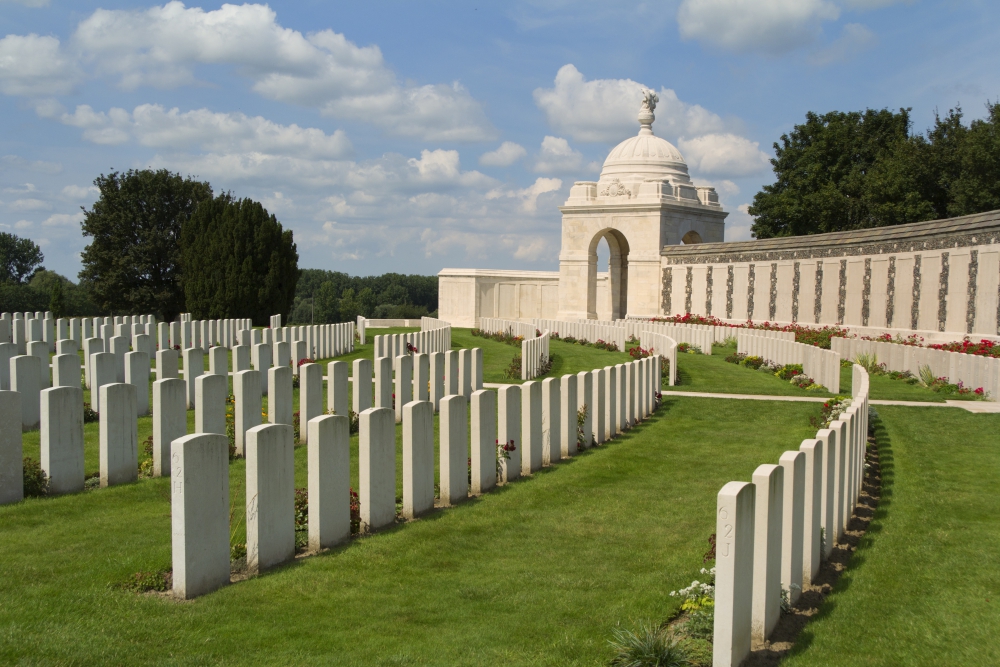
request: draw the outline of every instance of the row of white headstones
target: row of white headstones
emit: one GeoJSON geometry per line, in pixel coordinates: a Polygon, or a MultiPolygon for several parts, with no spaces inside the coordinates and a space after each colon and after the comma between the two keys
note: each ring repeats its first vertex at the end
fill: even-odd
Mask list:
{"type": "Polygon", "coordinates": [[[828,559],[835,543],[842,540],[863,489],[869,418],[869,377],[862,367],[853,365],[853,398],[842,414],[796,450],[783,453],[777,464],[759,465],[749,482],[729,481],[717,495],[716,562],[713,655],[713,667],[738,667],[753,647],[769,639],[780,617],[782,590],[787,592],[789,602],[795,604],[805,586],[815,583],[822,561],[828,559]]]}
{"type": "MultiPolygon", "coordinates": [[[[602,443],[647,417],[655,408],[660,379],[658,356],[578,374],[499,387],[497,392],[474,388],[471,371],[467,376],[458,368],[462,354],[449,365],[447,352],[354,361],[354,404],[359,411],[359,501],[361,532],[372,532],[396,521],[396,422],[402,423],[402,517],[414,518],[434,508],[434,411],[440,411],[438,480],[441,506],[453,505],[577,453],[579,443],[602,443]],[[448,392],[435,403],[430,393],[436,384],[448,392]],[[367,406],[375,365],[375,407],[367,406]],[[578,433],[578,412],[587,405],[587,417],[578,433]],[[395,410],[389,393],[395,366],[395,410]],[[501,456],[497,446],[514,443],[514,449],[501,456]]],[[[201,433],[176,437],[169,446],[172,490],[173,583],[175,595],[187,599],[209,592],[230,582],[230,507],[226,439],[220,434],[201,433]]],[[[248,427],[241,438],[246,464],[247,570],[254,574],[295,557],[293,428],[285,423],[248,427]]],[[[322,368],[309,364],[302,366],[300,413],[308,449],[308,529],[310,550],[316,551],[340,544],[350,537],[350,421],[344,413],[311,416],[310,395],[322,396],[322,368]]],[[[346,363],[330,362],[327,375],[328,398],[339,410],[346,409],[348,381],[346,363]]],[[[482,352],[468,349],[470,362],[482,352]]],[[[269,382],[283,370],[270,369],[269,382]]]]}

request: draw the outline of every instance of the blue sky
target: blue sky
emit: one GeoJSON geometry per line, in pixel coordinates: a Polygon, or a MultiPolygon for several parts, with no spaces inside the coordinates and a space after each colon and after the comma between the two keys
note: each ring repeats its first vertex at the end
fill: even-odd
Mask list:
{"type": "Polygon", "coordinates": [[[748,239],[750,219],[743,211],[761,185],[771,182],[771,144],[810,111],[911,107],[916,130],[930,126],[934,113],[961,103],[968,117],[982,117],[986,99],[1000,99],[1000,70],[995,46],[1000,3],[863,0],[684,0],[671,2],[343,3],[304,1],[258,5],[0,0],[0,229],[32,238],[43,247],[47,267],[75,279],[86,240],[80,232],[81,208],[95,201],[94,177],[113,170],[159,166],[208,180],[216,190],[261,200],[296,237],[302,266],[366,275],[386,272],[435,273],[445,266],[552,270],[558,266],[560,218],[558,210],[574,180],[595,180],[609,148],[636,132],[641,87],[653,88],[661,96],[653,130],[679,147],[696,182],[715,185],[728,212],[727,240],[748,239]]]}

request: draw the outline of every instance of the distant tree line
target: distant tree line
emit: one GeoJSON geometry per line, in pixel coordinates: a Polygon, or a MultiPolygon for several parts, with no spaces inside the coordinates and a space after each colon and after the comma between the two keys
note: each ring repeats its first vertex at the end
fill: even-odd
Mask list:
{"type": "Polygon", "coordinates": [[[70,315],[79,316],[98,315],[98,309],[90,298],[89,291],[54,272],[46,270],[42,265],[44,255],[39,246],[29,239],[5,232],[0,232],[0,312],[51,311],[59,316],[70,315]]]}
{"type": "Polygon", "coordinates": [[[437,308],[438,285],[437,276],[406,275],[393,273],[367,277],[351,276],[345,273],[313,269],[306,269],[301,272],[289,323],[330,323],[354,321],[360,315],[370,318],[415,319],[425,315],[436,314],[437,308]]]}
{"type": "Polygon", "coordinates": [[[987,116],[964,125],[962,108],[956,107],[943,116],[935,114],[935,124],[923,134],[911,132],[910,109],[853,112],[807,113],[806,120],[774,144],[775,158],[771,160],[776,180],[757,193],[748,211],[755,219],[751,231],[757,239],[869,228],[944,218],[1000,209],[1000,102],[986,104],[987,116]]]}

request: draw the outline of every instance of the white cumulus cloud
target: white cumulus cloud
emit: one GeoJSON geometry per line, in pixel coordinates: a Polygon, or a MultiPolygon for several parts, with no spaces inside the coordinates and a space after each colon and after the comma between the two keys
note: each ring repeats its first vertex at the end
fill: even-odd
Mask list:
{"type": "MultiPolygon", "coordinates": [[[[588,81],[574,65],[568,64],[560,68],[556,75],[553,88],[539,88],[534,91],[535,104],[545,113],[550,126],[580,142],[608,142],[619,141],[637,133],[639,127],[637,116],[642,98],[643,84],[629,79],[597,79],[588,81]]],[[[655,113],[654,132],[660,136],[673,137],[721,131],[726,126],[720,117],[698,105],[687,104],[679,99],[673,89],[661,88],[658,92],[659,101],[655,113]]]]}
{"type": "Polygon", "coordinates": [[[681,36],[685,39],[692,39],[723,49],[741,53],[753,52],[771,55],[780,55],[812,42],[820,35],[822,22],[838,19],[840,13],[839,6],[825,0],[684,0],[678,9],[677,20],[681,36]]]}
{"type": "Polygon", "coordinates": [[[168,110],[159,105],[145,104],[136,107],[132,112],[115,107],[106,112],[95,111],[88,105],[79,105],[72,114],[65,113],[60,116],[62,123],[84,129],[83,138],[98,144],[118,144],[133,140],[144,146],[180,149],[196,146],[205,151],[222,152],[256,152],[273,155],[293,155],[304,158],[325,159],[341,159],[352,155],[352,145],[340,129],[329,135],[316,128],[302,128],[295,124],[281,125],[259,116],[251,117],[241,113],[223,113],[200,109],[182,112],[177,108],[168,110]]]}
{"type": "Polygon", "coordinates": [[[504,141],[496,150],[487,152],[480,156],[479,161],[480,165],[503,167],[509,166],[526,155],[527,151],[524,147],[516,143],[509,141],[504,141]]]}
{"type": "Polygon", "coordinates": [[[522,189],[507,189],[497,188],[490,191],[486,194],[486,200],[492,200],[504,198],[520,199],[522,211],[532,212],[537,210],[537,199],[544,194],[560,190],[562,183],[561,179],[540,177],[529,187],[522,189]]]}
{"type": "Polygon", "coordinates": [[[142,10],[98,10],[79,24],[72,40],[75,47],[101,71],[117,76],[122,87],[130,89],[145,85],[167,88],[196,83],[195,67],[199,65],[227,65],[251,81],[252,90],[269,99],[316,108],[326,115],[369,122],[399,136],[441,141],[478,141],[490,139],[497,133],[476,100],[457,82],[420,85],[399,82],[376,45],[359,47],[344,36],[329,29],[307,34],[281,26],[274,11],[266,5],[225,5],[211,12],[176,1],[142,10]]]}
{"type": "Polygon", "coordinates": [[[770,166],[768,155],[759,150],[759,143],[733,134],[708,134],[690,139],[680,138],[678,145],[690,168],[700,173],[711,174],[722,174],[732,176],[746,176],[766,171],[770,166]]]}
{"type": "Polygon", "coordinates": [[[49,36],[40,36],[34,33],[26,35],[8,35],[0,40],[0,92],[7,95],[34,97],[69,94],[80,79],[81,73],[77,65],[62,52],[59,39],[49,36]]]}
{"type": "Polygon", "coordinates": [[[571,148],[567,140],[561,137],[545,136],[542,142],[533,167],[534,171],[540,173],[556,173],[579,172],[585,168],[591,171],[598,169],[598,165],[594,163],[584,166],[584,156],[578,151],[571,148]]]}

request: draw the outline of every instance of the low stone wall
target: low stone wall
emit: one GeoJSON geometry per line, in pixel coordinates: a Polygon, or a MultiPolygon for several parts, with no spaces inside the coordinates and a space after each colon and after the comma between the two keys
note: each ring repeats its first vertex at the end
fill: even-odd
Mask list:
{"type": "Polygon", "coordinates": [[[983,388],[989,399],[995,401],[1000,400],[1000,359],[996,358],[884,342],[847,338],[833,337],[830,347],[844,358],[856,361],[860,354],[873,355],[877,363],[884,364],[888,371],[908,371],[919,378],[922,366],[929,366],[936,377],[946,377],[953,384],[961,383],[972,390],[983,388]]]}
{"type": "Polygon", "coordinates": [[[840,389],[840,366],[841,356],[837,351],[823,349],[812,345],[794,342],[794,335],[789,332],[778,332],[755,330],[740,330],[737,336],[737,352],[760,357],[765,360],[780,364],[801,364],[806,375],[825,387],[834,394],[838,394],[840,389]]]}
{"type": "Polygon", "coordinates": [[[751,482],[728,482],[717,496],[716,564],[713,653],[713,664],[737,667],[749,653],[752,642],[761,643],[769,637],[780,616],[782,589],[789,591],[789,601],[794,604],[805,585],[810,585],[818,574],[821,562],[829,557],[834,543],[842,537],[862,491],[868,428],[869,375],[858,364],[853,366],[853,398],[848,408],[826,428],[817,431],[815,438],[804,440],[797,449],[783,453],[777,464],[763,464],[754,471],[751,482]]]}
{"type": "Polygon", "coordinates": [[[509,333],[514,336],[519,336],[525,339],[533,338],[537,336],[537,329],[533,324],[511,320],[495,318],[481,318],[479,328],[484,331],[491,334],[500,333],[509,333]]]}

